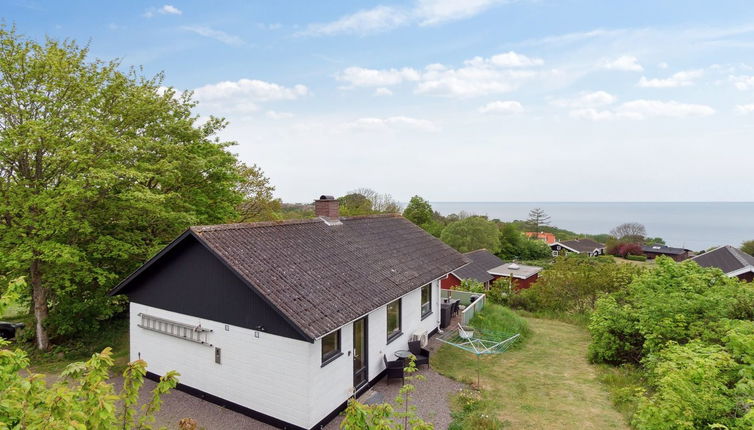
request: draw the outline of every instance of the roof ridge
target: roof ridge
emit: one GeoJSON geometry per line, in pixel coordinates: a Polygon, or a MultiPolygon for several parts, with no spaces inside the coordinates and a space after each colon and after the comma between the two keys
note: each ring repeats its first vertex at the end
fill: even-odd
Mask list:
{"type": "Polygon", "coordinates": [[[726,245],[726,249],[744,266],[749,266],[753,264],[746,258],[742,255],[740,255],[744,252],[730,245],[726,245]]]}
{"type": "Polygon", "coordinates": [[[249,222],[206,225],[191,226],[189,229],[197,233],[212,231],[227,230],[232,230],[263,227],[276,226],[297,225],[317,222],[321,222],[321,218],[306,218],[304,219],[292,219],[272,221],[249,222]]]}

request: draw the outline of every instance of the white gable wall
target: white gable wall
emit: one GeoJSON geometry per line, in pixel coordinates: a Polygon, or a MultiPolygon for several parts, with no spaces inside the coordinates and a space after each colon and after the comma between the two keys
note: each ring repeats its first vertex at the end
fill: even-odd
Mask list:
{"type": "Polygon", "coordinates": [[[130,304],[130,360],[141,358],[147,362],[149,371],[161,376],[173,369],[180,373],[179,382],[183,384],[302,427],[309,428],[309,399],[307,389],[310,376],[309,361],[311,347],[310,343],[261,332],[256,338],[253,330],[232,326],[225,332],[225,324],[150,307],[135,303],[130,304]],[[137,327],[141,320],[139,313],[193,325],[199,324],[214,331],[208,335],[211,347],[137,327]],[[221,364],[215,364],[214,347],[221,348],[221,364]]]}
{"type": "MultiPolygon", "coordinates": [[[[254,330],[231,326],[227,332],[224,323],[207,320],[138,304],[131,303],[130,337],[131,341],[131,360],[141,358],[147,361],[149,371],[162,376],[169,370],[177,370],[181,375],[178,380],[183,384],[304,428],[310,428],[323,419],[353,395],[353,323],[341,327],[341,356],[326,365],[321,367],[321,339],[311,343],[261,332],[257,338],[254,330]],[[140,313],[210,329],[209,340],[211,347],[140,328],[140,313]],[[222,364],[216,364],[214,360],[214,346],[222,349],[222,364]]],[[[395,360],[394,351],[407,349],[412,334],[420,330],[430,332],[439,326],[440,312],[439,280],[432,283],[432,314],[421,321],[421,290],[417,289],[402,297],[402,335],[388,344],[386,337],[386,305],[375,310],[368,315],[368,377],[370,382],[384,370],[383,353],[390,360],[395,360]]]]}

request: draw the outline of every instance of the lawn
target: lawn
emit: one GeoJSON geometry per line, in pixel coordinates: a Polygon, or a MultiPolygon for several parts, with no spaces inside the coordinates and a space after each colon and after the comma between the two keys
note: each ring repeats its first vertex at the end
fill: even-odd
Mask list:
{"type": "MultiPolygon", "coordinates": [[[[519,347],[499,355],[492,355],[481,358],[481,390],[489,413],[494,414],[507,424],[506,428],[523,429],[629,429],[623,417],[612,405],[606,387],[598,380],[598,369],[587,362],[586,353],[590,335],[583,328],[559,321],[533,318],[525,318],[531,331],[529,338],[519,347]]],[[[474,355],[445,344],[433,357],[433,368],[445,375],[468,383],[475,383],[477,361],[474,355]]]]}

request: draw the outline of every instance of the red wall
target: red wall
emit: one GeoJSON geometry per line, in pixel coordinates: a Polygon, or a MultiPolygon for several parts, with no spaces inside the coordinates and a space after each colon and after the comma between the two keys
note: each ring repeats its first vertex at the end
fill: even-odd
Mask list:
{"type": "Polygon", "coordinates": [[[447,277],[447,278],[440,281],[440,285],[442,289],[456,289],[454,288],[461,284],[461,280],[451,273],[447,277]]]}
{"type": "Polygon", "coordinates": [[[754,280],[754,272],[748,272],[737,276],[740,279],[749,282],[753,282],[754,280]]]}
{"type": "MultiPolygon", "coordinates": [[[[538,274],[536,274],[527,279],[513,278],[515,279],[514,286],[514,291],[517,291],[528,288],[538,279],[538,274]]],[[[493,280],[489,282],[492,284],[496,280],[503,277],[495,275],[493,280]]]]}

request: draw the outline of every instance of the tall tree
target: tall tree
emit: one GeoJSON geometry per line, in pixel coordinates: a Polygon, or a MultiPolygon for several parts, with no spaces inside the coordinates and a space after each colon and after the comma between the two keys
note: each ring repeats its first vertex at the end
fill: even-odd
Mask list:
{"type": "Polygon", "coordinates": [[[550,216],[546,214],[544,210],[540,208],[535,208],[530,210],[527,221],[527,226],[532,230],[530,231],[538,232],[540,231],[540,227],[550,224],[550,216]]]}
{"type": "Polygon", "coordinates": [[[451,223],[442,231],[441,238],[444,242],[461,252],[467,252],[483,248],[488,250],[493,253],[499,252],[500,248],[500,241],[498,229],[496,224],[482,217],[476,216],[472,216],[451,223]]]}
{"type": "Polygon", "coordinates": [[[432,207],[428,201],[417,195],[412,197],[403,212],[403,216],[419,226],[427,225],[433,220],[433,211],[432,207]]]}
{"type": "Polygon", "coordinates": [[[610,231],[610,234],[617,239],[625,241],[633,241],[639,243],[643,242],[646,235],[646,229],[644,225],[636,222],[631,222],[627,223],[624,223],[617,226],[610,231]]]}
{"type": "Polygon", "coordinates": [[[740,249],[744,252],[750,255],[754,256],[754,240],[751,240],[743,242],[740,249]]]}
{"type": "Polygon", "coordinates": [[[83,330],[96,330],[98,322],[112,315],[120,307],[104,292],[190,224],[221,222],[236,217],[236,208],[241,200],[235,156],[214,136],[226,125],[222,119],[211,118],[200,124],[192,113],[191,94],[163,88],[162,77],[144,78],[135,71],[120,72],[118,62],[88,61],[88,51],[71,41],[61,42],[49,39],[41,44],[23,37],[12,28],[0,27],[0,270],[6,279],[26,278],[33,307],[37,348],[49,349],[51,334],[68,334],[83,330]]]}
{"type": "Polygon", "coordinates": [[[241,181],[238,186],[238,192],[243,196],[243,200],[238,208],[239,216],[239,221],[243,222],[276,220],[280,218],[279,212],[281,208],[282,204],[281,200],[273,197],[275,187],[270,184],[270,180],[264,174],[261,168],[254,164],[250,166],[239,162],[236,167],[241,178],[241,181]]]}

